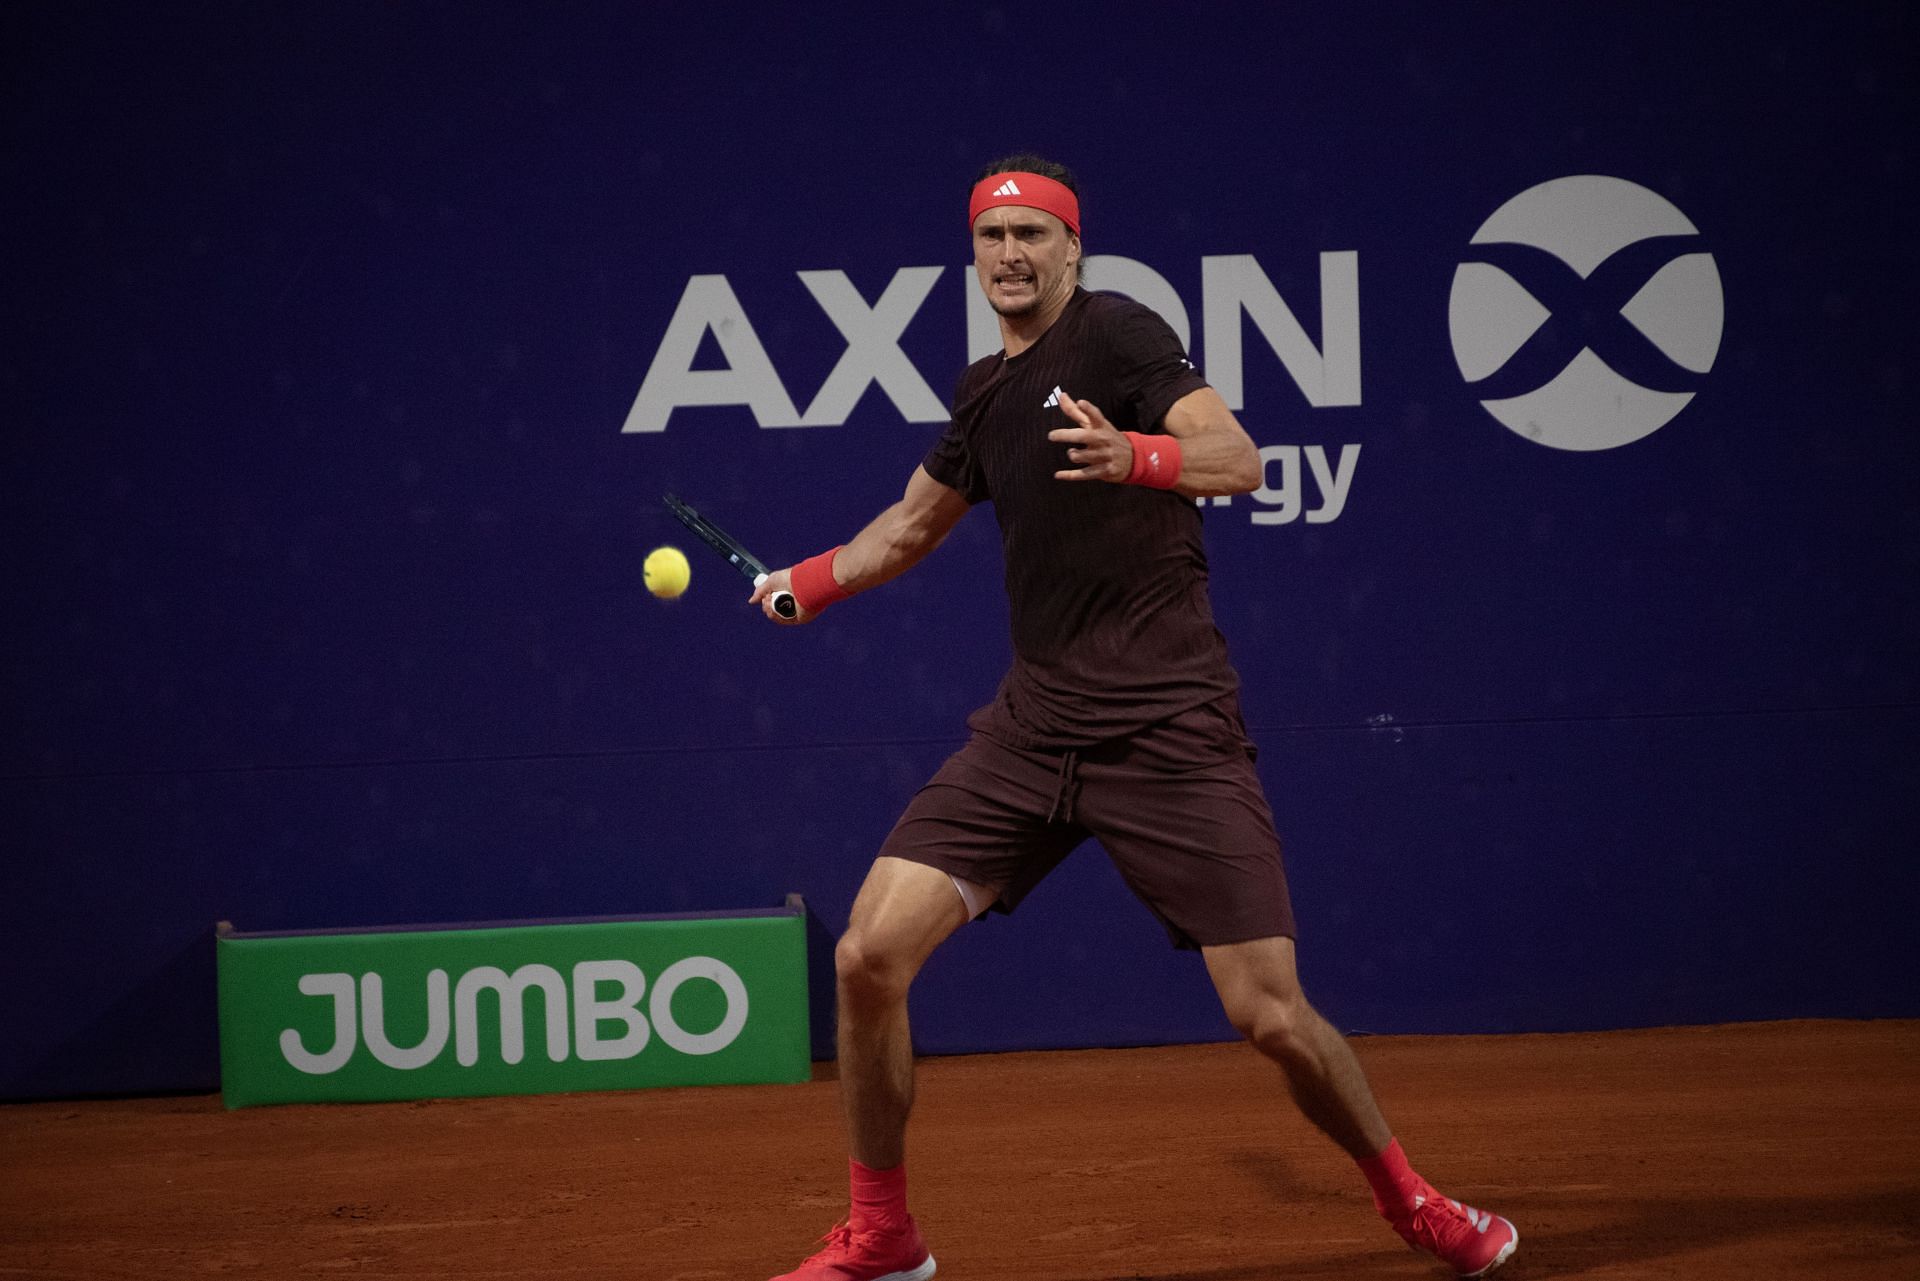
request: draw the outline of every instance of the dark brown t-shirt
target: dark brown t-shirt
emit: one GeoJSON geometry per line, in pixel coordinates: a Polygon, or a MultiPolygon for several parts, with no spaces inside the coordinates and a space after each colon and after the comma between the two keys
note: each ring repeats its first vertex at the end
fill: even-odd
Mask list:
{"type": "Polygon", "coordinates": [[[1015,659],[994,701],[970,717],[970,726],[1025,748],[1075,748],[1111,740],[1234,692],[1239,684],[1210,610],[1200,511],[1191,498],[1140,486],[1055,480],[1054,472],[1072,467],[1066,445],[1047,441],[1048,431],[1074,425],[1058,407],[1057,392],[1096,404],[1118,430],[1163,433],[1162,418],[1175,401],[1205,386],[1169,326],[1153,310],[1119,295],[1078,291],[1042,338],[1016,357],[991,356],[970,366],[957,385],[952,422],[923,462],[929,474],[973,503],[992,500],[1002,535],[1015,659]]]}

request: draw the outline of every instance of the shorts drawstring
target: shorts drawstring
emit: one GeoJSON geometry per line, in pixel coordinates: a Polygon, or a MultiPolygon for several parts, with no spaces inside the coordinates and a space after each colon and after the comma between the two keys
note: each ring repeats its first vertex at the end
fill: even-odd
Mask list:
{"type": "Polygon", "coordinates": [[[1060,772],[1057,780],[1056,793],[1045,822],[1052,823],[1057,819],[1062,822],[1071,822],[1073,817],[1073,793],[1076,783],[1077,751],[1067,750],[1062,755],[1060,772]]]}

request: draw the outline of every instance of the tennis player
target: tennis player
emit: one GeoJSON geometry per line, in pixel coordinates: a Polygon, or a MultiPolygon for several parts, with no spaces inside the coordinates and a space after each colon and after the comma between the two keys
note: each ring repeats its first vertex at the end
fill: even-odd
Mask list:
{"type": "Polygon", "coordinates": [[[1082,290],[1078,187],[1065,167],[1025,154],[992,164],[973,186],[968,212],[978,284],[997,313],[1005,349],[968,367],[957,386],[951,423],[910,478],[903,496],[844,545],[771,575],[752,595],[772,621],[805,624],[838,601],[891,579],[924,558],[975,504],[992,502],[1002,535],[1015,658],[993,701],[970,717],[971,738],[916,795],[878,852],[836,951],[839,1073],[850,1146],[851,1211],[812,1257],[777,1281],[926,1281],[936,1264],[908,1208],[905,1135],[915,1085],[907,1000],[913,978],[940,942],[985,911],[1010,912],[1061,859],[1092,835],[1178,947],[1199,949],[1232,1024],[1281,1068],[1298,1108],[1357,1162],[1381,1214],[1405,1240],[1471,1278],[1486,1274],[1512,1256],[1518,1235],[1509,1221],[1442,1196],[1410,1167],[1344,1038],[1309,1005],[1295,973],[1295,925],[1275,832],[1237,700],[1238,680],[1210,610],[1198,496],[1251,492],[1263,479],[1258,449],[1155,312],[1124,297],[1082,290]],[[791,589],[800,609],[791,621],[772,612],[770,594],[791,589]]]}

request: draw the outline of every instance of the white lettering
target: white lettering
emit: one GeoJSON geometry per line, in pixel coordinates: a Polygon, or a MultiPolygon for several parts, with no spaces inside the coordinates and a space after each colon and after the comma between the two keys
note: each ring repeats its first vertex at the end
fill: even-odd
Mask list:
{"type": "Polygon", "coordinates": [[[317,1055],[306,1050],[296,1030],[289,1028],[280,1033],[279,1044],[286,1061],[299,1071],[313,1075],[326,1075],[338,1070],[347,1063],[356,1048],[354,979],[351,975],[343,973],[304,974],[298,981],[298,989],[303,995],[332,998],[334,1002],[334,1041],[329,1049],[317,1055]]]}
{"type": "Polygon", "coordinates": [[[535,987],[541,990],[547,1025],[547,1050],[550,1061],[561,1062],[568,1058],[567,993],[562,977],[550,966],[535,963],[520,967],[510,976],[495,966],[478,967],[463,974],[455,990],[456,1059],[463,1066],[473,1066],[478,1060],[477,1001],[480,990],[491,989],[499,995],[501,1058],[507,1064],[518,1064],[524,1055],[523,1008],[525,993],[535,987]]]}
{"type": "Polygon", "coordinates": [[[870,310],[842,270],[802,271],[797,274],[847,342],[847,348],[820,389],[801,424],[807,426],[844,424],[869,382],[878,384],[907,422],[942,422],[949,413],[897,343],[943,271],[938,267],[900,267],[878,302],[870,310]]]}
{"type": "Polygon", "coordinates": [[[1206,339],[1205,366],[1208,378],[1233,410],[1245,408],[1241,315],[1250,317],[1312,407],[1360,405],[1361,399],[1357,252],[1341,251],[1320,253],[1321,345],[1317,350],[1258,262],[1251,254],[1202,257],[1203,313],[1206,339]]]}
{"type": "Polygon", "coordinates": [[[583,1061],[601,1061],[631,1058],[643,1050],[651,1031],[637,1007],[646,987],[646,978],[638,966],[624,960],[580,961],[573,968],[574,1042],[576,1055],[583,1061]],[[598,1033],[601,1021],[620,1021],[627,1030],[614,1039],[602,1039],[598,1033]],[[608,1001],[597,998],[598,983],[620,983],[620,995],[608,1001]]]}
{"type": "Polygon", "coordinates": [[[1305,513],[1308,523],[1328,523],[1337,519],[1344,509],[1361,448],[1359,443],[1341,446],[1336,470],[1330,472],[1324,447],[1316,445],[1306,447],[1305,454],[1312,476],[1324,499],[1322,506],[1305,513]]]}
{"type": "MultiPolygon", "coordinates": [[[[869,385],[875,383],[907,422],[939,422],[948,415],[943,403],[899,344],[945,269],[938,267],[902,267],[870,307],[842,270],[800,271],[797,275],[847,344],[803,416],[799,413],[724,274],[691,276],[623,425],[623,432],[662,432],[675,407],[746,405],[761,427],[830,426],[846,423],[869,385]],[[711,330],[727,362],[726,369],[692,369],[702,339],[711,330]]],[[[1245,409],[1244,317],[1252,322],[1310,405],[1319,408],[1362,404],[1357,251],[1319,253],[1320,341],[1317,347],[1257,259],[1249,253],[1201,257],[1202,312],[1207,376],[1233,410],[1245,409]]],[[[1191,314],[1170,280],[1153,267],[1129,256],[1089,255],[1086,267],[1093,286],[1130,296],[1162,315],[1188,352],[1195,345],[1191,314]]],[[[999,322],[970,264],[963,268],[967,361],[976,362],[1002,349],[999,322]]]]}
{"type": "Polygon", "coordinates": [[[623,426],[623,432],[651,432],[664,430],[673,408],[685,406],[748,405],[761,428],[801,426],[801,419],[725,275],[698,275],[691,277],[623,426]],[[711,329],[730,367],[719,371],[691,369],[703,335],[711,329]]]}
{"type": "Polygon", "coordinates": [[[1303,447],[1308,470],[1322,500],[1318,507],[1306,508],[1303,503],[1302,446],[1276,445],[1261,447],[1262,483],[1251,497],[1274,510],[1253,512],[1249,518],[1256,525],[1290,524],[1304,514],[1309,524],[1331,523],[1344,512],[1362,446],[1356,443],[1340,446],[1337,462],[1330,466],[1325,446],[1313,445],[1303,447]],[[1278,462],[1280,474],[1278,487],[1268,484],[1269,467],[1278,462]]]}
{"type": "Polygon", "coordinates": [[[746,1024],[748,1013],[748,993],[737,973],[724,963],[712,957],[688,957],[674,963],[661,973],[654,986],[649,1006],[652,1021],[662,1040],[676,1050],[689,1055],[705,1055],[719,1051],[734,1041],[746,1024]],[[675,1021],[671,1007],[672,997],[682,983],[697,978],[709,980],[719,986],[726,999],[726,1012],[721,1021],[712,1031],[702,1034],[688,1033],[675,1021]]]}
{"type": "Polygon", "coordinates": [[[651,991],[651,1026],[639,1007],[649,985],[640,967],[624,959],[581,961],[572,968],[570,1020],[568,986],[553,968],[540,964],[524,965],[510,976],[496,966],[478,967],[461,976],[449,1001],[449,975],[440,968],[428,972],[426,986],[427,1027],[421,1039],[409,1048],[394,1045],[387,1033],[383,977],[371,971],[358,977],[341,973],[303,974],[297,988],[304,995],[333,999],[333,1043],[323,1052],[309,1052],[294,1028],[283,1029],[278,1041],[286,1062],[303,1073],[326,1076],[348,1065],[362,1040],[381,1065],[403,1071],[424,1067],[440,1058],[452,1033],[459,1064],[471,1067],[479,1060],[479,992],[488,989],[498,994],[502,1061],[517,1065],[524,1056],[524,1000],[529,990],[539,988],[545,1009],[547,1057],[556,1063],[568,1059],[570,1022],[574,1052],[581,1061],[625,1060],[642,1053],[656,1027],[663,1042],[685,1055],[708,1055],[732,1045],[744,1029],[749,1015],[749,995],[737,972],[716,958],[696,956],[669,965],[651,991]],[[697,978],[715,983],[726,1000],[726,1011],[716,1028],[704,1033],[686,1032],[673,1017],[672,1000],[682,985],[697,978]],[[616,1036],[601,1035],[606,1022],[623,1025],[616,1036]],[[616,994],[602,998],[600,984],[618,984],[616,994]]]}
{"type": "Polygon", "coordinates": [[[386,1033],[382,977],[369,971],[360,980],[362,1038],[376,1059],[386,1066],[401,1070],[411,1070],[427,1065],[440,1055],[448,1039],[451,1016],[449,1000],[449,979],[445,970],[435,968],[427,975],[427,1030],[422,1040],[410,1049],[393,1046],[386,1033]]]}

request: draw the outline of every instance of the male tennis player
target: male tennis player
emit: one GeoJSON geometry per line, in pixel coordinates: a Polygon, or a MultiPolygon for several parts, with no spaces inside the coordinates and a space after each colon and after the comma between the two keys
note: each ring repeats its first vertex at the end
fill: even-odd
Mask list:
{"type": "Polygon", "coordinates": [[[839,1070],[850,1144],[851,1212],[813,1256],[778,1281],[926,1281],[936,1265],[907,1209],[904,1140],[915,1080],[906,1002],[910,983],[933,950],[960,926],[991,908],[1009,913],[1064,856],[1093,835],[1179,947],[1199,948],[1231,1022],[1283,1071],[1296,1105],[1359,1163],[1380,1212],[1402,1237],[1469,1277],[1483,1276],[1512,1255],[1518,1236],[1511,1222],[1442,1197],[1408,1165],[1347,1043],[1307,1002],[1296,976],[1293,917],[1275,832],[1237,702],[1238,679],[1211,614],[1197,496],[1246,493],[1262,483],[1259,453],[1224,401],[1197,373],[1170,327],[1142,304],[1079,288],[1080,215],[1076,184],[1067,169],[1031,155],[994,163],[972,188],[969,215],[978,283],[998,315],[1005,350],[972,365],[958,382],[951,423],[909,480],[904,496],[844,545],[769,576],[752,597],[775,622],[771,593],[791,589],[802,625],[839,600],[893,578],[926,556],[974,504],[992,501],[1002,534],[1015,657],[994,701],[970,717],[971,739],[909,803],[866,878],[836,952],[839,1070]]]}

